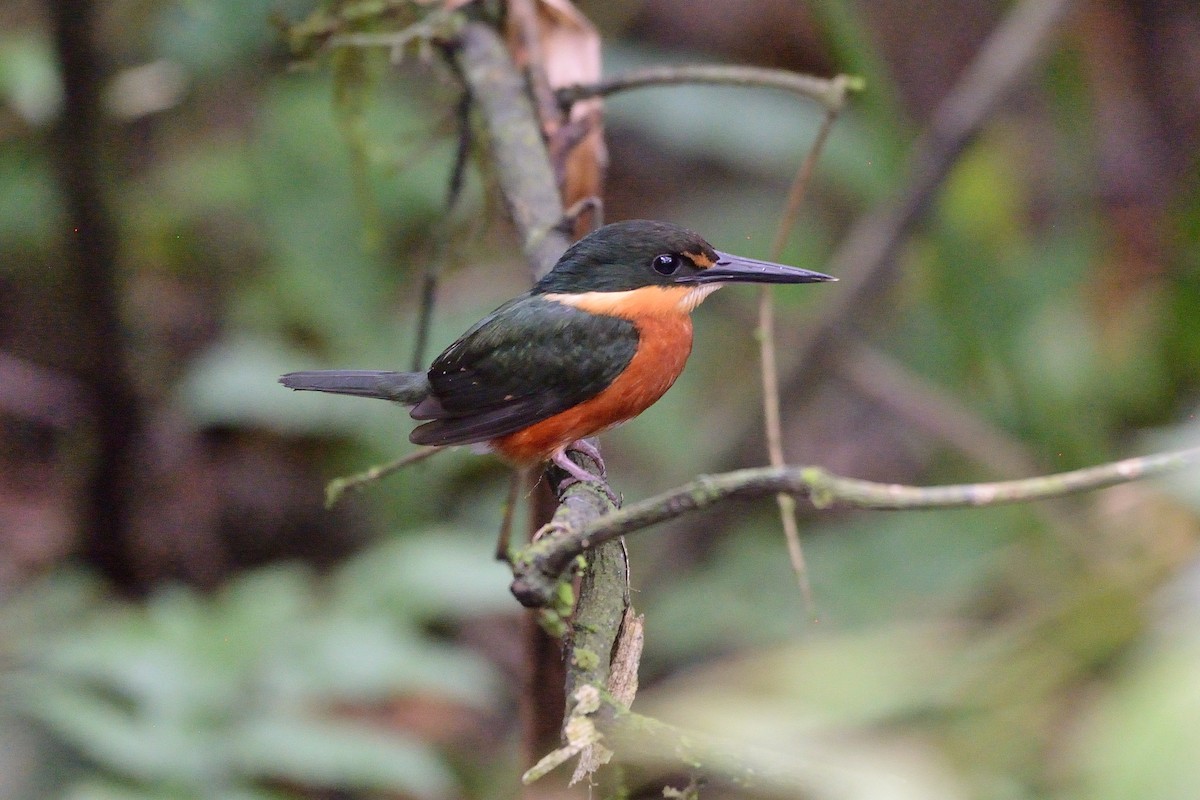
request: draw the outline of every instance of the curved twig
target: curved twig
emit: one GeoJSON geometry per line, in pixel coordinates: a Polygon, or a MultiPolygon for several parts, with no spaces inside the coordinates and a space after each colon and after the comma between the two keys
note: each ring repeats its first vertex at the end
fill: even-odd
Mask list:
{"type": "MultiPolygon", "coordinates": [[[[759,318],[758,329],[763,397],[764,427],[770,466],[781,467],[787,463],[783,450],[781,410],[776,352],[775,320],[773,294],[769,286],[764,285],[759,292],[759,318]]],[[[769,260],[779,262],[797,218],[817,161],[839,115],[840,99],[838,106],[828,107],[815,138],[796,174],[769,253],[769,260]]],[[[791,564],[807,607],[813,609],[813,597],[806,563],[801,545],[794,498],[781,492],[776,498],[791,564]]]]}
{"type": "Polygon", "coordinates": [[[484,23],[472,22],[464,25],[452,47],[452,55],[472,94],[478,110],[485,119],[484,134],[508,210],[520,236],[522,245],[535,279],[549,271],[571,242],[563,229],[563,207],[536,114],[521,76],[512,63],[505,45],[496,32],[484,23]]]}
{"type": "Polygon", "coordinates": [[[1033,68],[1071,4],[1071,0],[1024,0],[1002,21],[937,110],[928,127],[914,145],[911,157],[912,175],[902,194],[857,222],[824,268],[843,282],[822,308],[820,314],[794,348],[796,365],[784,380],[785,394],[804,386],[816,386],[812,374],[835,345],[836,334],[847,323],[871,312],[873,295],[895,273],[895,252],[920,217],[963,150],[1004,99],[1033,68]]]}
{"type": "Polygon", "coordinates": [[[447,449],[449,446],[430,446],[413,452],[387,463],[375,465],[363,471],[331,480],[325,487],[325,508],[332,508],[347,491],[359,490],[413,464],[418,463],[447,449]]]}
{"type": "Polygon", "coordinates": [[[635,70],[605,79],[595,84],[577,84],[561,88],[556,93],[559,103],[566,107],[580,100],[611,95],[617,92],[650,87],[683,84],[704,84],[781,89],[818,102],[831,110],[841,110],[847,91],[862,91],[865,87],[864,79],[856,76],[839,75],[828,79],[784,70],[730,65],[679,65],[675,66],[661,66],[635,70]]]}

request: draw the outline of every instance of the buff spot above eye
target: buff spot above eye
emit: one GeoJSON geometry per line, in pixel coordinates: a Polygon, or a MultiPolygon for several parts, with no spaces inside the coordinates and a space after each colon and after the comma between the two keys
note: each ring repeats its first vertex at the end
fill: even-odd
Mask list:
{"type": "Polygon", "coordinates": [[[703,252],[684,252],[683,255],[690,259],[695,266],[701,269],[706,269],[710,268],[716,264],[715,260],[707,254],[703,252]]]}

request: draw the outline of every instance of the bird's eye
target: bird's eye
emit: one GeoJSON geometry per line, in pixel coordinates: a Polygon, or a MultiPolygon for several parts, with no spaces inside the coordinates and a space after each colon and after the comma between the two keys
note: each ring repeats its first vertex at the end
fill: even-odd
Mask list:
{"type": "Polygon", "coordinates": [[[678,255],[668,254],[662,254],[655,257],[652,262],[653,269],[658,273],[665,276],[674,274],[678,271],[681,265],[681,260],[678,255]]]}

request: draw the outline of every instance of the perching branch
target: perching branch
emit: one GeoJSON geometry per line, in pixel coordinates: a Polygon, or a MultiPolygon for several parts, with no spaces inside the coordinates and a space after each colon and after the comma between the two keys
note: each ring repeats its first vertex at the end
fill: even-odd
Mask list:
{"type": "Polygon", "coordinates": [[[332,508],[347,491],[358,490],[411,465],[418,463],[446,449],[446,446],[425,447],[387,463],[375,465],[363,471],[331,480],[325,487],[325,508],[332,508]]]}
{"type": "MultiPolygon", "coordinates": [[[[539,121],[525,83],[497,32],[486,24],[474,22],[464,25],[450,52],[483,121],[483,134],[498,182],[535,280],[549,271],[570,243],[570,227],[539,121]]],[[[547,654],[554,643],[539,629],[530,625],[527,646],[531,661],[535,666],[522,699],[525,716],[525,744],[531,755],[544,746],[543,739],[561,730],[563,703],[562,684],[538,672],[539,666],[557,668],[558,662],[547,654]]],[[[576,605],[577,617],[595,613],[596,640],[616,641],[627,596],[627,581],[622,544],[611,542],[588,574],[594,589],[576,605]],[[609,603],[621,603],[621,614],[607,614],[609,603]]],[[[554,519],[582,525],[613,509],[604,486],[578,484],[562,493],[554,519]]],[[[571,683],[586,682],[594,670],[590,661],[578,662],[573,648],[568,648],[566,669],[571,683]]],[[[611,645],[592,651],[607,673],[611,645]]],[[[602,465],[593,464],[588,467],[594,474],[602,474],[602,465]]]]}
{"type": "Polygon", "coordinates": [[[815,508],[850,508],[884,510],[908,510],[987,506],[1056,498],[1165,474],[1200,465],[1200,447],[1133,458],[1067,472],[1010,481],[921,487],[873,482],[834,475],[818,467],[754,468],[701,477],[691,482],[578,527],[563,527],[528,546],[514,561],[513,591],[526,606],[543,602],[571,560],[584,551],[602,543],[727,500],[757,498],[781,492],[807,498],[815,508]]]}

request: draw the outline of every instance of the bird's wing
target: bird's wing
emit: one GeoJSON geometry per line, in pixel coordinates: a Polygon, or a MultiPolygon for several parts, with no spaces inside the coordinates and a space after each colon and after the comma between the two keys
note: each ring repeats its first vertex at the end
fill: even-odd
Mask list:
{"type": "Polygon", "coordinates": [[[464,444],[484,441],[517,431],[566,410],[598,394],[622,373],[636,353],[639,338],[635,324],[625,319],[588,313],[552,300],[526,295],[502,306],[463,335],[435,360],[428,374],[432,388],[430,396],[411,411],[414,419],[433,420],[414,429],[409,440],[422,445],[464,444]]]}

